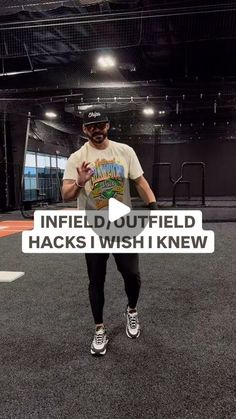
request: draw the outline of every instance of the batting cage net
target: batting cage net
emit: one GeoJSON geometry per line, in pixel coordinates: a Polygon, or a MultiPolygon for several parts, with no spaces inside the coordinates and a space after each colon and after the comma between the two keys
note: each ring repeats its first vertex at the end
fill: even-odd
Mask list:
{"type": "MultiPolygon", "coordinates": [[[[42,12],[44,5],[48,12],[43,14],[31,13],[25,13],[18,15],[18,20],[14,22],[5,16],[5,20],[0,23],[0,54],[2,58],[12,58],[22,56],[36,56],[71,53],[93,50],[130,47],[157,44],[162,48],[170,38],[174,44],[186,42],[193,42],[197,39],[208,40],[225,39],[230,31],[231,36],[236,36],[236,10],[221,8],[220,4],[212,4],[202,11],[197,7],[186,7],[178,8],[174,7],[166,9],[162,7],[152,9],[132,10],[115,13],[110,9],[106,10],[100,6],[111,2],[99,2],[98,0],[70,1],[55,2],[49,0],[45,2],[40,2],[40,11],[42,12]],[[86,3],[88,12],[92,4],[100,5],[99,13],[83,13],[83,7],[86,3]],[[52,7],[59,8],[59,2],[62,6],[61,13],[53,13],[52,7]],[[214,17],[209,20],[209,13],[214,17]]],[[[15,0],[9,6],[5,5],[4,11],[13,11],[14,7],[18,8],[17,3],[21,4],[15,0]]],[[[25,4],[24,8],[33,7],[29,0],[25,4]]],[[[0,13],[3,6],[1,1],[0,13]]]]}

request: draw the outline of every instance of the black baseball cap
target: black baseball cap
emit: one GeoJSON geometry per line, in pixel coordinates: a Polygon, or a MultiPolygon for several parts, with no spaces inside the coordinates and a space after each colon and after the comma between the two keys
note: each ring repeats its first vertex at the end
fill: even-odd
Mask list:
{"type": "Polygon", "coordinates": [[[86,126],[92,124],[103,122],[109,122],[109,119],[107,115],[105,110],[101,108],[91,108],[87,110],[86,110],[83,115],[83,124],[86,126]]]}

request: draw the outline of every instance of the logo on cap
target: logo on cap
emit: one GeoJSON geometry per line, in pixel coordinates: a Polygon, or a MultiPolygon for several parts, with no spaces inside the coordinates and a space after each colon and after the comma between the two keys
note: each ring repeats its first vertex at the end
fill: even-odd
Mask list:
{"type": "Polygon", "coordinates": [[[101,116],[101,113],[99,112],[91,112],[88,114],[88,118],[95,118],[101,116]]]}

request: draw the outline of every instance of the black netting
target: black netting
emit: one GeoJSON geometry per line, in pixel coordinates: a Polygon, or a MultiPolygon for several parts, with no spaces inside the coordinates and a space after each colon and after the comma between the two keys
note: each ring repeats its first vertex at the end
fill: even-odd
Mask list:
{"type": "Polygon", "coordinates": [[[109,16],[85,17],[77,16],[55,20],[24,22],[19,24],[5,25],[0,26],[0,37],[1,57],[9,58],[29,55],[36,56],[71,53],[76,52],[112,48],[118,48],[143,45],[164,45],[170,42],[174,44],[189,43],[197,41],[231,38],[236,36],[236,11],[220,13],[206,14],[164,16],[160,14],[143,15],[137,12],[133,15],[109,16]]]}
{"type": "Polygon", "coordinates": [[[125,21],[119,20],[120,21],[113,20],[113,21],[85,23],[79,22],[73,22],[43,25],[31,27],[20,27],[8,29],[0,31],[1,43],[1,56],[9,58],[9,57],[26,56],[26,49],[30,55],[45,55],[55,53],[64,53],[76,51],[82,51],[106,48],[118,48],[138,45],[140,41],[140,32],[141,24],[140,20],[125,21]]]}
{"type": "Polygon", "coordinates": [[[62,6],[69,7],[85,7],[103,4],[104,3],[109,3],[109,0],[65,0],[61,1],[57,0],[41,0],[43,1],[35,0],[17,0],[5,1],[5,0],[0,2],[0,16],[6,15],[10,15],[16,13],[23,12],[21,11],[34,12],[38,11],[41,12],[47,10],[57,9],[57,8],[62,6]]]}

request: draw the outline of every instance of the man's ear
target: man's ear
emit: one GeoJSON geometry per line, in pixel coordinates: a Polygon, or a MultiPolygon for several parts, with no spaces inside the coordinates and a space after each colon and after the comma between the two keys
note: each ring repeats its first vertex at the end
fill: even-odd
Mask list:
{"type": "Polygon", "coordinates": [[[83,132],[86,134],[87,134],[87,130],[85,125],[83,123],[82,128],[83,132]]]}
{"type": "Polygon", "coordinates": [[[108,121],[106,124],[107,129],[109,130],[110,128],[110,123],[108,121]]]}

